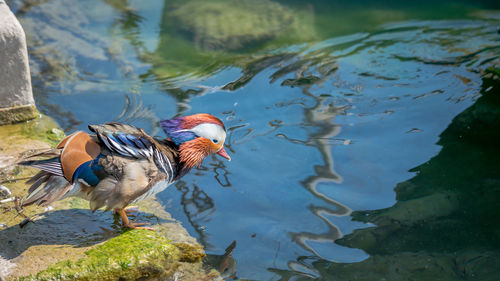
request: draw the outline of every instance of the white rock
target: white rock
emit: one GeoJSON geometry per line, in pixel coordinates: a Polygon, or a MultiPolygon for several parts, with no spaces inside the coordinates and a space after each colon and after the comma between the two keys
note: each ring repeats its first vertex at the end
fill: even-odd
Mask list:
{"type": "Polygon", "coordinates": [[[0,255],[0,280],[6,280],[6,277],[11,271],[15,266],[15,264],[7,260],[0,255]]]}
{"type": "MultiPolygon", "coordinates": [[[[4,0],[0,0],[0,86],[0,107],[1,111],[5,112],[12,108],[16,113],[21,108],[25,107],[29,109],[34,107],[34,101],[32,91],[27,49],[25,34],[23,29],[19,22],[7,5],[4,0]]],[[[23,115],[30,116],[30,114],[25,114],[23,115]]],[[[12,120],[15,121],[22,121],[20,120],[12,120]]]]}

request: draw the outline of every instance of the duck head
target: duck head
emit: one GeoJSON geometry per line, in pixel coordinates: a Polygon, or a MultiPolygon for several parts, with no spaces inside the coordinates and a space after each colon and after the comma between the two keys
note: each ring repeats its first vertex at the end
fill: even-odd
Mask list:
{"type": "Polygon", "coordinates": [[[198,114],[160,121],[160,125],[170,140],[176,144],[179,148],[180,156],[180,161],[190,168],[200,165],[205,157],[213,154],[217,154],[226,159],[231,160],[224,148],[224,144],[226,136],[225,128],[221,120],[214,116],[202,113],[198,114]]]}

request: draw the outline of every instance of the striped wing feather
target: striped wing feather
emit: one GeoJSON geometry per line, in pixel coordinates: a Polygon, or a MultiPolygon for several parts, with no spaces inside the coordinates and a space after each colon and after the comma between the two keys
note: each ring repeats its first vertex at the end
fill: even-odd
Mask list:
{"type": "Polygon", "coordinates": [[[160,170],[167,174],[167,178],[169,181],[173,181],[175,177],[174,157],[175,154],[174,149],[161,143],[145,133],[142,129],[130,125],[119,123],[108,123],[100,125],[89,125],[89,129],[96,134],[101,143],[105,145],[111,152],[127,157],[130,157],[138,159],[147,159],[152,157],[160,170]]]}
{"type": "Polygon", "coordinates": [[[149,136],[145,134],[143,130],[130,125],[118,123],[107,123],[100,125],[89,125],[89,129],[96,134],[101,143],[105,145],[110,151],[123,156],[132,157],[138,159],[147,159],[153,155],[153,145],[150,140],[149,136]]]}

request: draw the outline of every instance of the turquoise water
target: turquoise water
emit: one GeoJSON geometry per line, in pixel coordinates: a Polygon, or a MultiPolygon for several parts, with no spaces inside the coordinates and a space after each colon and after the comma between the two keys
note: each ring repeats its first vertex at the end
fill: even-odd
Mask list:
{"type": "Polygon", "coordinates": [[[231,272],[239,279],[268,280],[496,280],[500,273],[500,222],[498,216],[500,188],[499,139],[500,106],[499,93],[500,15],[496,1],[425,1],[421,3],[354,1],[315,1],[305,4],[301,1],[210,1],[207,7],[193,1],[54,1],[8,1],[25,29],[28,40],[35,97],[40,111],[55,118],[67,132],[86,128],[87,124],[118,120],[140,126],[159,136],[158,119],[205,111],[221,118],[228,129],[227,146],[232,162],[216,157],[206,159],[202,166],[159,195],[167,211],[200,240],[209,255],[221,255],[232,240],[237,240],[231,272]],[[259,17],[239,13],[252,5],[259,17]],[[216,32],[204,27],[215,26],[216,32]]]}

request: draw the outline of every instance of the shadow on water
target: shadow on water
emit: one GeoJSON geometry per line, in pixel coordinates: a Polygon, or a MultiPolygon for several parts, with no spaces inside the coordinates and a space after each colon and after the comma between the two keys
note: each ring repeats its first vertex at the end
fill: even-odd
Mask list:
{"type": "MultiPolygon", "coordinates": [[[[10,260],[19,256],[29,248],[33,246],[42,245],[52,245],[57,246],[66,245],[70,245],[74,247],[88,247],[105,241],[122,233],[119,216],[115,216],[110,212],[97,211],[93,213],[87,209],[69,209],[52,211],[39,214],[38,218],[22,227],[16,225],[0,230],[0,239],[2,246],[2,253],[3,257],[10,260]]],[[[141,213],[139,220],[153,224],[158,223],[159,219],[155,216],[145,213],[141,213]]]]}
{"type": "MultiPolygon", "coordinates": [[[[471,106],[455,117],[446,130],[441,133],[438,143],[442,148],[438,154],[425,163],[412,169],[416,176],[396,186],[397,203],[390,208],[368,211],[357,211],[352,213],[353,220],[373,224],[377,226],[358,230],[334,242],[344,246],[362,249],[371,255],[367,260],[355,263],[334,263],[314,257],[298,257],[297,264],[309,259],[308,266],[327,280],[373,280],[383,278],[396,280],[496,280],[500,273],[500,218],[496,215],[499,208],[500,182],[498,167],[500,135],[498,128],[500,121],[500,68],[489,68],[483,75],[481,97],[471,106]]],[[[315,277],[277,269],[268,269],[282,276],[282,280],[307,280],[315,277]]]]}
{"type": "Polygon", "coordinates": [[[91,210],[77,209],[72,209],[68,210],[59,210],[40,214],[41,218],[27,224],[22,228],[18,225],[14,225],[8,228],[0,230],[0,241],[2,241],[2,255],[8,255],[4,258],[10,259],[14,258],[21,254],[31,246],[42,245],[72,245],[76,247],[87,247],[102,242],[119,234],[119,222],[112,226],[113,216],[108,213],[97,211],[94,215],[89,215],[91,210]]]}

